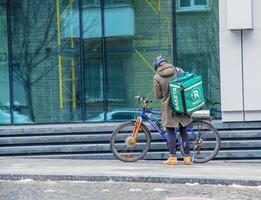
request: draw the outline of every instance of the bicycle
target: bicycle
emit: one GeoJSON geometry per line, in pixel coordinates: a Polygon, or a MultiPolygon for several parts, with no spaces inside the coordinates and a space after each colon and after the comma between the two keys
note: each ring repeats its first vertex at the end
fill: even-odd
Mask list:
{"type": "MultiPolygon", "coordinates": [[[[148,122],[160,135],[167,142],[168,139],[166,131],[160,127],[159,123],[153,121],[148,117],[147,113],[157,114],[160,115],[160,112],[153,111],[150,105],[153,101],[149,101],[144,95],[139,95],[135,97],[138,103],[142,104],[142,108],[139,116],[134,120],[128,121],[124,123],[119,125],[113,132],[111,138],[110,145],[113,155],[118,159],[125,162],[134,162],[142,159],[149,150],[152,138],[151,137],[151,133],[147,125],[143,121],[148,122]]],[[[192,162],[199,163],[203,163],[207,162],[212,159],[216,156],[220,148],[221,140],[218,132],[214,126],[208,121],[203,119],[194,119],[192,123],[188,125],[188,132],[190,140],[190,144],[192,155],[192,162]]],[[[182,154],[184,157],[184,149],[181,140],[180,133],[177,138],[177,147],[179,147],[182,154]]],[[[177,134],[179,131],[177,127],[175,130],[177,134]]]]}

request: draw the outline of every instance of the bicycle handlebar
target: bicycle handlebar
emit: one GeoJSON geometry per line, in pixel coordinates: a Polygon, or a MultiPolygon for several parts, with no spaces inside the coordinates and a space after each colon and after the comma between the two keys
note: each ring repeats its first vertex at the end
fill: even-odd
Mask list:
{"type": "Polygon", "coordinates": [[[147,99],[143,94],[140,94],[134,97],[136,98],[138,102],[143,103],[152,103],[152,101],[147,99]]]}

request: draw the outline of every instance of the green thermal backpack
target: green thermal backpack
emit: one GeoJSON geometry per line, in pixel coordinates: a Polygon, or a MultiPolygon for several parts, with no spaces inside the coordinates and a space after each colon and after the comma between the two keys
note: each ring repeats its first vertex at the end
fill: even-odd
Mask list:
{"type": "MultiPolygon", "coordinates": [[[[202,84],[202,80],[201,76],[188,72],[186,72],[180,75],[169,83],[171,99],[171,103],[174,110],[177,113],[185,114],[190,115],[194,112],[200,109],[204,106],[205,102],[205,101],[202,84]]],[[[177,73],[177,68],[176,71],[177,73]]]]}

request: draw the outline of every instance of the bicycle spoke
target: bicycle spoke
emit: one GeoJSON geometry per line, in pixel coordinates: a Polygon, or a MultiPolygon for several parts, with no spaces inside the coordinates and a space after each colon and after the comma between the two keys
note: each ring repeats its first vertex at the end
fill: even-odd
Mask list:
{"type": "Polygon", "coordinates": [[[129,162],[131,161],[135,161],[143,157],[148,150],[150,142],[151,141],[150,134],[147,130],[147,129],[142,126],[139,129],[136,139],[132,136],[132,131],[134,127],[134,123],[133,122],[129,122],[122,125],[114,132],[112,137],[111,144],[112,151],[115,156],[120,160],[129,162]]]}
{"type": "MultiPolygon", "coordinates": [[[[191,124],[192,128],[190,134],[189,132],[190,145],[190,149],[192,153],[193,157],[194,162],[206,162],[213,158],[216,155],[219,150],[220,146],[220,138],[218,133],[216,129],[209,123],[205,121],[196,121],[191,124]]],[[[181,146],[181,152],[184,154],[183,148],[181,146]]]]}

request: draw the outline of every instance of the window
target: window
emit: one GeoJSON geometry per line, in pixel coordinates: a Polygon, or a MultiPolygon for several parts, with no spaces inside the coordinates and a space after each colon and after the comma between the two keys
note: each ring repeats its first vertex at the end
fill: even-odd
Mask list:
{"type": "Polygon", "coordinates": [[[208,1],[210,0],[177,0],[177,11],[189,11],[208,10],[209,6],[209,2],[208,1]]]}
{"type": "Polygon", "coordinates": [[[116,4],[133,4],[132,0],[107,0],[105,3],[105,5],[113,4],[111,5],[116,4]]]}
{"type": "MultiPolygon", "coordinates": [[[[106,0],[105,3],[106,5],[111,4],[109,5],[116,4],[133,4],[132,0],[106,0]]],[[[100,4],[100,0],[85,0],[86,4],[100,4]]]]}

